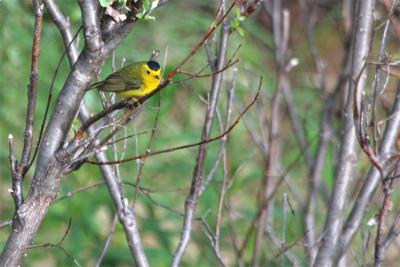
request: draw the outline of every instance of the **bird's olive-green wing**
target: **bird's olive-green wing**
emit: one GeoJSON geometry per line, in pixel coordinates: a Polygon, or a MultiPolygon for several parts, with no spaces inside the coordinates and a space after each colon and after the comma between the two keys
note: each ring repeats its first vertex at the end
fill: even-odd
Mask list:
{"type": "Polygon", "coordinates": [[[140,81],[127,79],[123,72],[116,72],[111,74],[103,81],[97,86],[100,91],[113,92],[122,92],[131,90],[135,90],[139,89],[142,85],[140,81]]]}

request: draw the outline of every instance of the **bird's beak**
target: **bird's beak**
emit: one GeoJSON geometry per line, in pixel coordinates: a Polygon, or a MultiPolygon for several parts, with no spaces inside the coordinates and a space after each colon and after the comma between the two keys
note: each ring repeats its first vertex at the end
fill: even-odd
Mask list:
{"type": "Polygon", "coordinates": [[[155,78],[159,80],[160,80],[160,79],[159,75],[155,75],[155,78]]]}

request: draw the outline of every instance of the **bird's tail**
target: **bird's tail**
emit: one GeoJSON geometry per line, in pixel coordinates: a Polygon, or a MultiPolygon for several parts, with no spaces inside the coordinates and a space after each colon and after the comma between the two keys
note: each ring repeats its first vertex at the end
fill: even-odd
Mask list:
{"type": "Polygon", "coordinates": [[[93,84],[86,89],[86,91],[89,91],[93,89],[102,87],[104,83],[103,81],[99,81],[101,82],[97,82],[93,84]]]}

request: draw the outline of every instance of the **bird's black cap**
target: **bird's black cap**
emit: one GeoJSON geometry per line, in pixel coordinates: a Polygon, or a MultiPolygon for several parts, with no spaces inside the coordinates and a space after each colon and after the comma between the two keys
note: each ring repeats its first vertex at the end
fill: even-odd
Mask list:
{"type": "Polygon", "coordinates": [[[150,60],[152,61],[148,61],[147,64],[149,67],[151,69],[155,71],[156,71],[160,69],[160,66],[158,62],[154,61],[150,60]]]}

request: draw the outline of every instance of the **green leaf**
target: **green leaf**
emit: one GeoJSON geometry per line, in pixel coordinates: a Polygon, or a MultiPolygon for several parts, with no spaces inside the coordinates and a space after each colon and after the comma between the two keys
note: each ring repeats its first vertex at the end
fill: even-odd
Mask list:
{"type": "Polygon", "coordinates": [[[99,0],[101,6],[103,7],[107,7],[111,5],[114,1],[115,0],[99,0]]]}
{"type": "Polygon", "coordinates": [[[237,33],[238,32],[241,37],[244,37],[245,32],[243,28],[239,26],[237,27],[236,28],[237,33]]]}
{"type": "Polygon", "coordinates": [[[155,10],[158,5],[159,0],[155,0],[149,1],[151,0],[145,0],[143,4],[142,11],[135,16],[140,19],[151,20],[155,20],[155,17],[150,15],[155,10]]]}
{"type": "Polygon", "coordinates": [[[246,16],[242,16],[241,13],[240,8],[236,8],[236,12],[234,17],[231,21],[231,27],[238,32],[238,34],[242,37],[244,37],[245,31],[241,26],[241,22],[242,22],[247,18],[246,16]]]}
{"type": "Polygon", "coordinates": [[[118,0],[118,5],[123,7],[125,10],[130,11],[131,11],[129,7],[127,5],[127,0],[118,0]]]}

